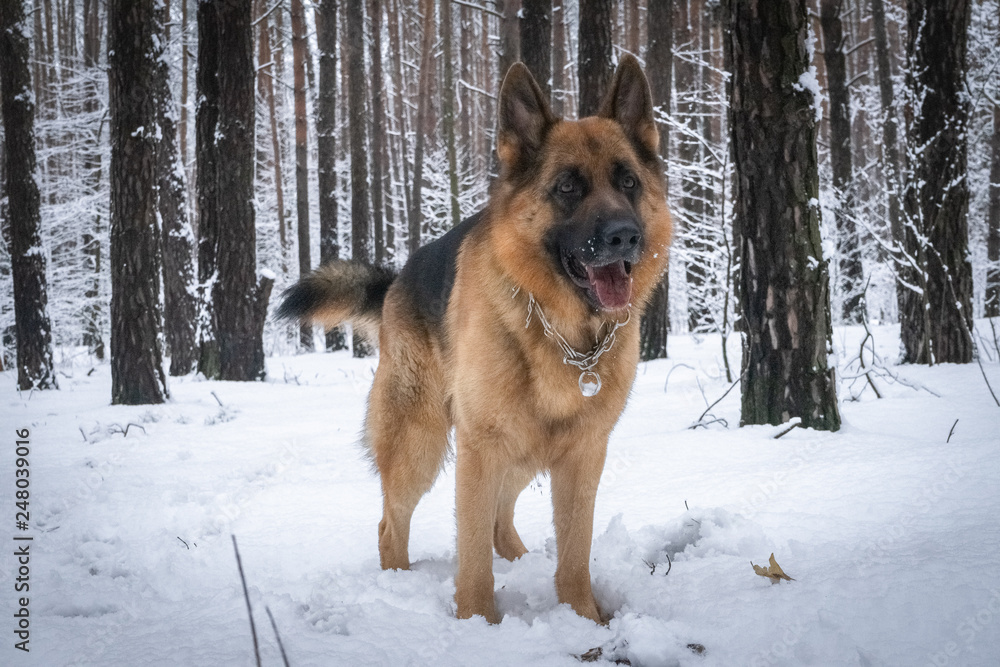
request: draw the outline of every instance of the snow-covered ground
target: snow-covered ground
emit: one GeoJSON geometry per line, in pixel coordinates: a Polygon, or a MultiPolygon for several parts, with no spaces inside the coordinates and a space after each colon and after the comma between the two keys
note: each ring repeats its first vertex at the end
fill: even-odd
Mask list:
{"type": "MultiPolygon", "coordinates": [[[[518,501],[515,523],[530,552],[516,563],[495,559],[497,601],[505,618],[499,626],[454,618],[454,468],[451,464],[416,511],[411,536],[411,572],[382,572],[378,565],[379,485],[357,442],[375,362],[340,353],[271,358],[267,383],[204,382],[192,377],[171,380],[172,399],[162,406],[110,407],[110,367],[65,353],[58,392],[17,394],[12,372],[0,374],[2,553],[0,557],[0,665],[252,665],[249,622],[230,535],[238,539],[265,666],[282,662],[264,606],[271,610],[291,665],[578,665],[578,656],[600,646],[603,660],[628,659],[632,665],[1000,665],[1000,416],[977,366],[889,367],[915,388],[876,377],[882,400],[869,389],[850,402],[846,379],[841,386],[843,429],[835,434],[796,429],[776,440],[780,427],[739,427],[739,388],[710,411],[708,428],[688,428],[729,385],[721,375],[719,339],[673,336],[670,359],[641,365],[632,399],[612,439],[597,504],[592,569],[598,603],[614,619],[600,627],[557,603],[553,582],[555,559],[548,480],[535,480],[518,501]],[[27,532],[15,529],[16,429],[29,429],[30,519],[27,532]],[[28,597],[30,654],[14,649],[21,596],[28,597]],[[775,585],[754,573],[750,563],[766,565],[771,552],[792,581],[775,585]],[[18,549],[29,543],[30,593],[16,593],[18,549]]],[[[894,360],[899,338],[891,326],[874,330],[879,352],[894,360]]],[[[843,359],[856,351],[860,331],[838,329],[835,344],[843,359]]],[[[996,352],[984,368],[995,388],[1000,387],[996,352]]],[[[739,361],[738,340],[732,339],[729,358],[739,361]]]]}

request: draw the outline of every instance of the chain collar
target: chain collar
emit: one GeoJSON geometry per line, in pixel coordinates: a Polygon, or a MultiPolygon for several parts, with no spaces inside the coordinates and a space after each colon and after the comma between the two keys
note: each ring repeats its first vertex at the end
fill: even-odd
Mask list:
{"type": "MultiPolygon", "coordinates": [[[[524,327],[529,328],[533,315],[537,315],[545,335],[556,342],[564,354],[563,363],[574,366],[581,370],[578,382],[582,396],[589,397],[596,395],[600,390],[602,385],[600,376],[594,369],[602,355],[613,347],[616,340],[616,331],[630,322],[631,316],[630,308],[624,321],[616,321],[602,338],[597,339],[594,345],[586,354],[574,349],[562,335],[552,327],[533,294],[528,292],[528,311],[524,327]]],[[[520,288],[516,287],[512,289],[512,300],[519,294],[520,288]]]]}

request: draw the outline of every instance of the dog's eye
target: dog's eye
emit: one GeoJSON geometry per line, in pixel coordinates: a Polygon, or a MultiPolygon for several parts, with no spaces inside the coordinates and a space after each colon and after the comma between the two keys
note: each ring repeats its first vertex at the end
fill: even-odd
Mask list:
{"type": "Polygon", "coordinates": [[[565,194],[572,194],[576,189],[575,183],[571,180],[567,179],[562,181],[558,186],[559,192],[565,194]]]}
{"type": "Polygon", "coordinates": [[[635,177],[630,174],[625,174],[621,180],[621,186],[625,189],[633,189],[637,184],[635,177]]]}

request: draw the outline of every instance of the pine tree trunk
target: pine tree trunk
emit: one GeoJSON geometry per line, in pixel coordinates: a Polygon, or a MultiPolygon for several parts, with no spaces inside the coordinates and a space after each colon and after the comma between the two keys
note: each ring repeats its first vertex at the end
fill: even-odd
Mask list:
{"type": "Polygon", "coordinates": [[[521,4],[521,0],[496,0],[495,6],[498,13],[502,15],[499,28],[500,47],[499,58],[499,79],[501,83],[511,65],[520,60],[520,30],[518,13],[521,4]]]}
{"type": "Polygon", "coordinates": [[[32,74],[35,92],[36,110],[39,116],[47,103],[46,94],[48,89],[47,70],[44,64],[46,59],[44,43],[43,18],[43,8],[40,0],[35,0],[32,11],[33,17],[33,37],[31,41],[32,74]]]}
{"type": "Polygon", "coordinates": [[[432,0],[421,0],[420,5],[423,16],[423,37],[421,51],[417,113],[415,124],[416,141],[414,152],[414,173],[410,202],[408,250],[411,255],[421,246],[422,220],[422,194],[424,162],[424,151],[426,140],[425,121],[429,99],[430,78],[432,74],[431,55],[434,39],[434,4],[432,0]]]}
{"type": "MultiPolygon", "coordinates": [[[[103,338],[104,306],[100,293],[102,254],[102,221],[99,213],[94,213],[92,221],[82,234],[82,246],[87,273],[83,312],[84,326],[83,342],[97,359],[104,359],[105,347],[103,338]]],[[[86,91],[83,102],[83,113],[90,115],[95,115],[100,106],[97,78],[104,75],[99,66],[101,41],[98,0],[85,0],[83,7],[84,30],[83,35],[83,51],[84,67],[87,73],[84,84],[86,91]]],[[[103,175],[100,139],[95,137],[84,149],[83,163],[88,191],[94,195],[98,193],[103,175]]]]}
{"type": "Polygon", "coordinates": [[[538,83],[546,97],[550,97],[552,72],[552,0],[522,0],[520,27],[520,48],[521,58],[538,83]]]}
{"type": "Polygon", "coordinates": [[[965,88],[967,32],[971,11],[969,0],[909,3],[907,46],[907,85],[909,97],[906,111],[909,172],[905,206],[903,247],[909,257],[915,259],[917,268],[906,273],[922,290],[922,299],[908,299],[908,308],[900,313],[904,360],[911,363],[966,363],[972,360],[972,273],[968,255],[968,226],[967,135],[969,108],[965,88]]]}
{"type": "Polygon", "coordinates": [[[984,312],[985,317],[1000,317],[1000,102],[994,100],[993,107],[993,133],[991,143],[991,162],[987,242],[987,260],[988,258],[984,312]]]}
{"type": "MultiPolygon", "coordinates": [[[[699,167],[701,110],[697,101],[701,84],[698,77],[699,67],[692,60],[693,52],[675,58],[676,114],[677,121],[685,126],[685,130],[677,135],[677,160],[685,169],[685,176],[675,184],[683,194],[675,219],[684,232],[682,236],[687,256],[685,264],[685,278],[687,293],[688,330],[702,332],[710,327],[710,318],[706,306],[706,289],[709,279],[706,263],[710,250],[704,241],[704,202],[699,167]]],[[[680,50],[697,51],[696,40],[698,21],[704,20],[694,0],[682,0],[677,3],[678,17],[674,24],[674,42],[680,50]]]]}
{"type": "Polygon", "coordinates": [[[7,206],[10,236],[9,247],[14,294],[15,330],[17,349],[18,388],[24,390],[57,388],[53,367],[51,329],[47,308],[45,257],[40,238],[40,195],[35,179],[34,108],[29,65],[29,44],[24,0],[6,0],[0,3],[0,96],[2,100],[7,206]]]}
{"type": "MultiPolygon", "coordinates": [[[[369,192],[368,188],[366,111],[365,98],[364,37],[365,33],[363,0],[346,0],[346,19],[347,33],[345,43],[347,50],[346,58],[349,77],[348,88],[348,99],[350,126],[350,141],[352,224],[352,259],[357,262],[370,263],[372,255],[371,247],[369,192]]],[[[359,335],[355,333],[353,351],[355,357],[370,356],[373,352],[370,345],[359,335]]]]}
{"type": "Polygon", "coordinates": [[[259,2],[261,10],[265,12],[259,19],[259,62],[262,68],[265,63],[272,63],[270,67],[262,69],[258,76],[258,89],[267,106],[268,111],[271,146],[270,166],[273,170],[274,186],[275,191],[282,273],[287,273],[286,257],[288,253],[287,222],[285,216],[282,146],[277,119],[278,115],[274,87],[274,80],[277,75],[276,65],[273,61],[274,53],[271,44],[271,32],[264,2],[259,2]]]}
{"type": "Polygon", "coordinates": [[[471,10],[468,6],[462,5],[459,10],[460,62],[460,81],[459,92],[459,134],[463,148],[460,158],[461,169],[463,173],[469,173],[471,166],[471,155],[473,148],[476,144],[472,128],[472,93],[469,88],[473,81],[472,52],[472,42],[473,38],[472,23],[470,16],[471,10]]]}
{"type": "MultiPolygon", "coordinates": [[[[193,371],[197,362],[196,335],[197,301],[194,295],[196,287],[193,260],[194,236],[185,208],[186,190],[183,167],[177,152],[175,110],[169,83],[169,63],[161,58],[156,64],[154,85],[157,119],[160,135],[156,158],[157,162],[158,206],[162,227],[162,244],[165,341],[170,358],[170,375],[176,376],[185,375],[193,371]]],[[[165,5],[158,5],[155,10],[161,25],[166,25],[169,19],[165,5]]]]}
{"type": "Polygon", "coordinates": [[[633,1],[624,3],[625,17],[624,23],[625,33],[625,49],[637,57],[640,57],[640,0],[631,0],[633,1]]]}
{"type": "Polygon", "coordinates": [[[845,41],[840,15],[843,0],[820,0],[820,20],[823,38],[829,100],[830,126],[830,153],[834,191],[837,202],[835,213],[835,226],[837,231],[839,294],[843,297],[842,316],[847,323],[860,323],[862,319],[861,304],[863,275],[860,242],[855,223],[851,145],[851,116],[844,45],[845,41]]]}
{"type": "MultiPolygon", "coordinates": [[[[181,163],[186,167],[188,163],[188,106],[189,72],[188,58],[189,54],[188,27],[188,8],[189,0],[180,0],[182,10],[181,35],[181,80],[180,103],[180,119],[179,138],[181,163]]],[[[88,0],[92,3],[96,0],[88,0]]]]}
{"type": "Polygon", "coordinates": [[[552,0],[552,48],[551,52],[552,68],[552,110],[557,117],[565,116],[567,110],[565,102],[566,96],[566,78],[565,74],[566,60],[565,30],[566,22],[566,10],[563,0],[552,0]]]}
{"type": "Polygon", "coordinates": [[[336,162],[337,48],[337,0],[321,0],[316,7],[317,41],[319,53],[319,90],[317,98],[317,130],[320,236],[320,264],[339,258],[337,181],[336,162]]]}
{"type": "MultiPolygon", "coordinates": [[[[665,120],[670,112],[672,77],[672,22],[673,2],[669,0],[653,1],[648,8],[648,43],[646,55],[647,72],[655,114],[663,122],[657,122],[660,133],[660,154],[665,169],[669,154],[669,127],[665,120]]],[[[665,271],[660,283],[653,294],[641,321],[640,332],[640,353],[643,361],[666,357],[669,326],[669,272],[665,271]]]]}
{"type": "Polygon", "coordinates": [[[399,181],[399,188],[402,192],[402,205],[398,207],[399,229],[408,229],[409,221],[411,189],[409,166],[409,149],[407,116],[405,108],[406,91],[402,74],[402,61],[400,27],[401,17],[399,0],[389,0],[392,4],[388,13],[388,27],[392,65],[391,73],[393,82],[395,118],[397,125],[398,142],[395,142],[398,155],[397,170],[399,181]]]}
{"type": "Polygon", "coordinates": [[[582,118],[597,113],[600,103],[604,98],[612,77],[612,0],[580,0],[579,12],[578,67],[579,93],[579,111],[578,116],[582,118]]]}
{"type": "Polygon", "coordinates": [[[219,236],[218,189],[217,175],[220,168],[218,150],[215,139],[218,128],[220,95],[218,76],[220,56],[220,28],[218,2],[199,2],[197,15],[198,31],[198,47],[196,81],[198,101],[195,120],[197,175],[198,244],[199,310],[198,320],[199,338],[199,357],[197,370],[207,378],[216,380],[220,374],[213,282],[217,279],[219,236]]]}
{"type": "MultiPolygon", "coordinates": [[[[319,88],[316,105],[317,111],[316,123],[319,196],[320,238],[320,264],[339,258],[337,181],[336,160],[337,52],[337,0],[321,0],[316,7],[317,41],[319,56],[319,88]]],[[[339,350],[347,348],[342,328],[336,328],[326,333],[326,349],[339,350]]]]}
{"type": "Polygon", "coordinates": [[[157,209],[156,69],[162,54],[163,27],[153,10],[154,0],[111,0],[108,5],[108,48],[111,161],[111,342],[112,404],[138,404],[161,403],[168,396],[159,340],[161,328],[160,281],[161,261],[157,209]]]}
{"type": "MultiPolygon", "coordinates": [[[[306,276],[312,269],[310,246],[309,203],[308,198],[308,147],[307,142],[308,126],[306,104],[306,26],[304,9],[302,0],[291,0],[291,10],[295,131],[296,181],[296,210],[298,250],[298,265],[300,278],[306,276]]],[[[303,323],[300,327],[300,346],[307,351],[313,350],[313,326],[309,323],[303,323]]]]}
{"type": "MultiPolygon", "coordinates": [[[[495,177],[499,165],[495,149],[490,155],[495,132],[485,130],[485,126],[495,122],[495,113],[493,99],[481,97],[480,120],[479,125],[482,129],[479,134],[481,155],[486,159],[492,159],[493,163],[487,163],[487,177],[491,179],[495,177]]],[[[481,64],[479,82],[479,88],[486,90],[498,90],[500,81],[493,71],[493,58],[484,57],[479,60],[481,64]]],[[[486,54],[491,53],[490,46],[490,30],[491,18],[484,11],[481,15],[480,46],[481,53],[486,54]]]]}
{"type": "Polygon", "coordinates": [[[242,381],[261,380],[265,375],[262,333],[273,278],[256,278],[256,242],[253,199],[254,147],[254,73],[251,4],[231,0],[203,0],[199,5],[199,55],[198,82],[200,102],[196,119],[200,223],[199,228],[199,277],[207,297],[203,302],[202,341],[199,369],[206,377],[242,381]]]}
{"type": "Polygon", "coordinates": [[[445,136],[449,173],[450,203],[451,223],[453,228],[461,222],[461,216],[459,202],[460,195],[459,186],[455,131],[455,106],[452,37],[451,0],[442,0],[439,8],[442,40],[444,79],[442,90],[442,126],[445,136]]]}
{"type": "Polygon", "coordinates": [[[746,333],[742,378],[742,424],[779,424],[799,416],[804,427],[836,431],[840,425],[834,369],[827,366],[827,354],[831,344],[829,285],[819,231],[817,135],[814,94],[797,83],[810,64],[806,46],[807,16],[805,0],[782,4],[759,0],[727,0],[732,44],[732,139],[736,173],[735,227],[742,232],[734,241],[742,247],[738,287],[746,333]]]}
{"type": "Polygon", "coordinates": [[[386,170],[385,91],[382,64],[382,22],[383,0],[370,0],[369,5],[372,29],[371,56],[372,139],[371,146],[371,172],[372,224],[374,235],[374,260],[377,265],[382,265],[386,258],[384,203],[384,195],[386,170]]]}
{"type": "MultiPolygon", "coordinates": [[[[901,244],[903,236],[901,209],[901,160],[898,147],[898,117],[892,80],[888,39],[883,0],[871,0],[872,18],[872,28],[875,46],[877,73],[882,111],[882,159],[887,189],[887,204],[890,232],[896,244],[901,244]]],[[[898,279],[896,289],[898,310],[902,318],[902,313],[910,309],[909,302],[914,299],[921,300],[898,279]]],[[[900,278],[907,273],[906,264],[900,252],[895,252],[893,259],[895,269],[900,278]]]]}

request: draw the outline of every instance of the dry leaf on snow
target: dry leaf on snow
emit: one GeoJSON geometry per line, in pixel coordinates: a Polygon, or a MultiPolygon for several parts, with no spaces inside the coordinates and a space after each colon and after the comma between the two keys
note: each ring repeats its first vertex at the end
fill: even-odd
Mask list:
{"type": "Polygon", "coordinates": [[[794,579],[786,575],[776,561],[773,552],[769,559],[769,567],[765,568],[751,563],[754,570],[757,575],[769,578],[773,584],[777,583],[781,580],[794,581],[794,579]]]}

